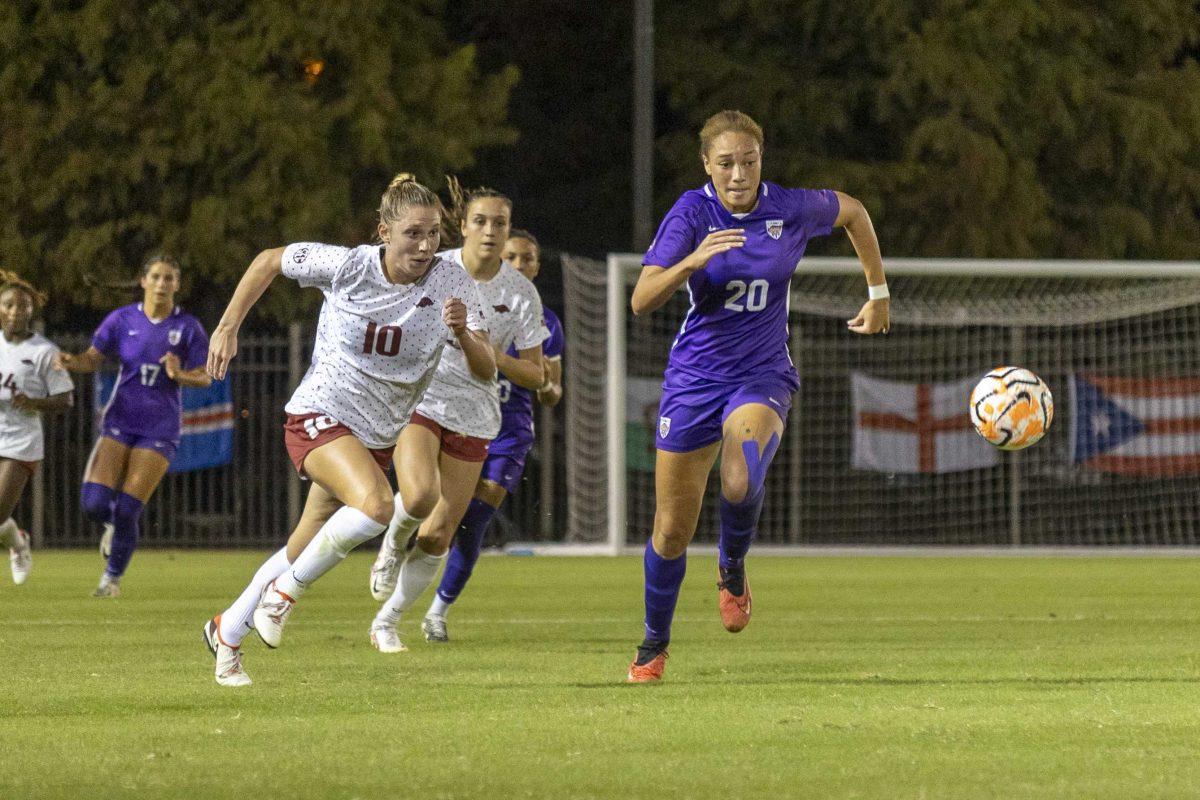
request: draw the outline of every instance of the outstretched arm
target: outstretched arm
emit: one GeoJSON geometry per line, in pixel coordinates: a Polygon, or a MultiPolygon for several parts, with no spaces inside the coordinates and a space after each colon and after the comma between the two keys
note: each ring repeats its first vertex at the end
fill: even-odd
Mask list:
{"type": "Polygon", "coordinates": [[[878,240],[868,213],[859,200],[840,192],[836,192],[840,208],[834,227],[844,227],[864,270],[870,296],[878,299],[869,299],[855,318],[846,321],[850,330],[860,334],[873,334],[888,331],[890,303],[878,240]]]}
{"type": "Polygon", "coordinates": [[[633,292],[631,303],[633,314],[638,315],[655,310],[665,304],[678,288],[695,272],[704,268],[713,256],[745,244],[744,229],[725,229],[709,234],[695,251],[670,268],[651,265],[644,266],[633,292]]]}
{"type": "Polygon", "coordinates": [[[230,363],[237,353],[237,337],[240,327],[249,311],[262,295],[276,276],[282,274],[282,255],[285,248],[272,248],[261,252],[252,262],[241,279],[225,311],[213,332],[209,345],[206,371],[211,378],[221,379],[225,376],[230,363]]]}
{"type": "Polygon", "coordinates": [[[540,344],[530,348],[519,350],[517,359],[495,349],[494,354],[497,368],[509,381],[526,389],[537,390],[544,384],[544,370],[542,360],[542,349],[540,344]]]}
{"type": "Polygon", "coordinates": [[[105,357],[95,346],[91,346],[87,351],[79,354],[72,354],[64,352],[57,353],[54,358],[53,367],[79,373],[93,373],[103,364],[105,357]]]}

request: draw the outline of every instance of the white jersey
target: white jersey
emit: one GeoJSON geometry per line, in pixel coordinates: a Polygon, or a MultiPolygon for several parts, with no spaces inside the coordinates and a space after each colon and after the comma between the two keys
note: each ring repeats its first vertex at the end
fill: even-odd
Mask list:
{"type": "MultiPolygon", "coordinates": [[[[501,418],[497,379],[481,380],[471,373],[464,354],[456,342],[446,352],[416,411],[454,432],[491,440],[499,433],[501,418]]],[[[506,262],[502,262],[498,273],[487,281],[476,281],[487,319],[490,343],[502,352],[514,345],[519,350],[537,347],[550,335],[544,323],[540,296],[532,283],[506,262]]],[[[462,266],[461,248],[439,254],[449,261],[462,266]]]]}
{"type": "Polygon", "coordinates": [[[411,284],[393,284],[384,276],[380,246],[368,245],[350,248],[314,243],[297,243],[286,246],[282,258],[283,273],[306,287],[319,287],[326,298],[318,322],[312,362],[299,387],[284,408],[290,414],[322,413],[347,426],[365,446],[375,449],[393,446],[432,377],[446,343],[455,339],[441,318],[445,299],[457,296],[467,307],[468,328],[485,331],[478,292],[469,276],[453,262],[437,257],[421,279],[411,284]]]}
{"type": "Polygon", "coordinates": [[[74,388],[73,381],[65,370],[53,368],[53,361],[59,350],[53,343],[37,333],[22,341],[11,344],[0,331],[0,456],[23,461],[40,461],[44,456],[44,443],[41,413],[19,411],[12,406],[12,397],[17,393],[40,399],[70,391],[74,388]]]}

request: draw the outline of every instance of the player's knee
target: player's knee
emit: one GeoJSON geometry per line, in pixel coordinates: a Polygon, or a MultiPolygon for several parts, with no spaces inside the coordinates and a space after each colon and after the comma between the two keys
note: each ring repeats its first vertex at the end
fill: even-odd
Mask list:
{"type": "Polygon", "coordinates": [[[694,533],[694,528],[690,528],[669,515],[664,515],[656,519],[653,546],[660,556],[667,559],[673,559],[682,555],[686,550],[694,533]]]}
{"type": "Polygon", "coordinates": [[[87,482],[81,487],[80,500],[82,509],[88,517],[98,522],[111,522],[112,504],[115,494],[113,489],[102,484],[87,482]]]}
{"type": "Polygon", "coordinates": [[[394,512],[394,500],[391,492],[384,486],[373,490],[365,496],[358,505],[361,512],[375,521],[383,525],[390,523],[394,512]]]}
{"type": "Polygon", "coordinates": [[[437,503],[440,488],[440,484],[434,475],[434,480],[418,483],[410,483],[405,485],[400,492],[404,508],[409,515],[417,519],[424,519],[429,517],[437,503]]]}

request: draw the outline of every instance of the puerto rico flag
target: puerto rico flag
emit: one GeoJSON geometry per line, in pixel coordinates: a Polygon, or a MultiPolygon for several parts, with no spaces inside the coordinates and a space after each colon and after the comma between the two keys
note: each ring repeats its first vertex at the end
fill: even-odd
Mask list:
{"type": "MultiPolygon", "coordinates": [[[[215,380],[205,389],[186,387],[181,388],[181,437],[177,452],[169,468],[169,472],[178,473],[226,465],[232,462],[234,419],[230,381],[228,377],[220,382],[215,380]]],[[[94,414],[98,431],[100,417],[116,385],[116,373],[112,371],[100,371],[95,374],[94,414]]]]}
{"type": "Polygon", "coordinates": [[[916,383],[882,380],[855,371],[851,377],[852,386],[854,443],[852,463],[853,468],[893,473],[943,473],[990,467],[1000,463],[1000,452],[985,441],[974,431],[968,412],[969,399],[976,377],[945,383],[916,383]]]}
{"type": "Polygon", "coordinates": [[[1200,474],[1200,377],[1150,378],[1115,377],[1082,374],[1071,377],[1071,432],[1072,462],[1086,469],[1127,475],[1160,476],[1200,474]]]}

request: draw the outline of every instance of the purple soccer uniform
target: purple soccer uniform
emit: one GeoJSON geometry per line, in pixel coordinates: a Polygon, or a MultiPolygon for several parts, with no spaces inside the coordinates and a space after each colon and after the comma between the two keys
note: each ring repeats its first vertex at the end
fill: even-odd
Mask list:
{"type": "Polygon", "coordinates": [[[208,339],[200,321],[176,307],[164,320],[153,322],[144,313],[141,302],[116,309],[107,316],[93,335],[92,345],[105,356],[120,361],[120,370],[117,383],[104,411],[101,435],[116,440],[129,447],[151,448],[171,461],[178,446],[181,426],[181,390],[179,384],[169,378],[160,360],[169,351],[179,358],[182,370],[190,370],[204,365],[207,359],[208,339]]]}
{"type": "MultiPolygon", "coordinates": [[[[533,392],[499,376],[499,389],[501,404],[501,427],[499,433],[490,446],[481,477],[494,482],[510,493],[515,490],[523,473],[526,455],[534,442],[533,392]]],[[[556,314],[548,308],[543,307],[543,320],[551,335],[542,344],[543,359],[561,359],[564,349],[564,335],[561,323],[556,314]]],[[[510,347],[506,353],[514,358],[519,354],[514,347],[510,347]]]]}
{"type": "Polygon", "coordinates": [[[692,303],[672,346],[665,375],[656,440],[657,448],[680,453],[695,450],[721,440],[723,419],[737,407],[752,402],[771,406],[785,422],[793,394],[800,384],[788,350],[788,303],[791,277],[811,238],[831,233],[840,205],[833,190],[788,189],[763,181],[760,187],[757,207],[746,215],[734,216],[721,204],[711,184],[684,193],[666,216],[642,263],[669,268],[691,254],[712,231],[742,227],[746,237],[745,246],[714,256],[703,269],[691,274],[686,285],[692,303]]]}

